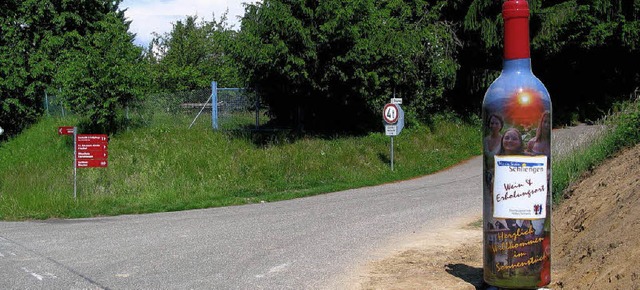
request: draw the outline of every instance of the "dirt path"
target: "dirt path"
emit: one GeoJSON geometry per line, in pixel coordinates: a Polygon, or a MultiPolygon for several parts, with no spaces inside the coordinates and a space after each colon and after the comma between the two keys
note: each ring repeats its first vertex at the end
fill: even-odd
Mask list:
{"type": "MultiPolygon", "coordinates": [[[[636,241],[640,233],[640,144],[619,154],[591,172],[569,190],[566,201],[553,210],[552,237],[552,278],[551,289],[640,289],[640,244],[636,241]]],[[[433,237],[414,237],[385,258],[371,262],[358,271],[355,289],[484,289],[482,278],[482,239],[481,216],[456,221],[443,228],[433,237]]]]}
{"type": "Polygon", "coordinates": [[[354,289],[475,289],[482,285],[482,242],[481,215],[471,219],[455,221],[436,232],[424,237],[414,237],[412,242],[397,246],[398,250],[387,258],[369,263],[361,270],[359,286],[354,289]]]}

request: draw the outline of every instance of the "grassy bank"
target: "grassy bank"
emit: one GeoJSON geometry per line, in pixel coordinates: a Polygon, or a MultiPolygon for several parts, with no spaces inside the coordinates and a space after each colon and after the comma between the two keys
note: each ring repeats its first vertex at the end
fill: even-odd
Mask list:
{"type": "MultiPolygon", "coordinates": [[[[57,218],[72,218],[181,210],[283,200],[407,179],[435,172],[481,153],[481,134],[477,123],[471,124],[452,119],[439,118],[430,126],[422,126],[406,129],[395,140],[395,171],[389,171],[389,138],[381,133],[373,133],[367,136],[330,138],[310,137],[296,139],[286,134],[262,134],[223,132],[213,132],[205,121],[188,130],[184,123],[166,119],[141,129],[134,129],[112,137],[109,144],[109,167],[97,169],[77,169],[78,199],[73,200],[73,149],[71,137],[57,135],[57,126],[73,125],[77,120],[49,118],[43,120],[18,137],[0,145],[0,220],[16,220],[57,218]]],[[[620,106],[620,110],[603,121],[608,128],[606,133],[588,145],[553,161],[553,183],[554,201],[561,201],[564,190],[584,173],[625,147],[640,143],[640,101],[620,106]]]]}
{"type": "Polygon", "coordinates": [[[214,132],[206,124],[195,126],[188,131],[183,125],[174,125],[170,122],[160,122],[142,129],[134,129],[112,137],[109,144],[109,168],[77,169],[78,199],[73,200],[73,149],[71,136],[57,136],[57,127],[71,125],[75,121],[68,119],[45,119],[18,137],[0,146],[0,219],[11,220],[88,217],[92,216],[171,211],[282,200],[406,179],[435,172],[481,153],[479,125],[441,118],[429,126],[422,126],[406,129],[395,140],[395,171],[389,171],[389,138],[382,133],[373,133],[364,137],[310,138],[293,139],[285,135],[272,135],[259,137],[249,133],[241,134],[214,132]]]}
{"type": "Polygon", "coordinates": [[[553,165],[553,186],[554,202],[558,203],[563,200],[564,191],[574,182],[578,181],[584,173],[589,171],[606,159],[612,156],[622,149],[640,143],[640,99],[620,105],[614,113],[608,116],[603,122],[608,129],[602,136],[596,139],[590,144],[569,154],[565,158],[554,160],[553,165]]]}

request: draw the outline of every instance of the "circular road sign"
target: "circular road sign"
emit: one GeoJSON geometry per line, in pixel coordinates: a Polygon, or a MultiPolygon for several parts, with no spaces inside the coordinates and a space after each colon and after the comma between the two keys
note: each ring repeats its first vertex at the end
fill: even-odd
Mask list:
{"type": "Polygon", "coordinates": [[[390,104],[386,104],[383,110],[383,118],[385,122],[389,124],[393,124],[397,123],[399,116],[399,110],[396,104],[388,103],[390,104]]]}

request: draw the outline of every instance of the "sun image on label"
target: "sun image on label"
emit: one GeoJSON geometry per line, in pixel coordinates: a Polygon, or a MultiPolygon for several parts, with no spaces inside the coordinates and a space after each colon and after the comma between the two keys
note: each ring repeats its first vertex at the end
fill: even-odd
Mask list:
{"type": "Polygon", "coordinates": [[[508,119],[508,122],[516,124],[521,124],[524,126],[531,126],[537,123],[544,110],[544,106],[539,92],[531,89],[520,89],[508,97],[507,103],[505,107],[505,114],[508,119]]]}

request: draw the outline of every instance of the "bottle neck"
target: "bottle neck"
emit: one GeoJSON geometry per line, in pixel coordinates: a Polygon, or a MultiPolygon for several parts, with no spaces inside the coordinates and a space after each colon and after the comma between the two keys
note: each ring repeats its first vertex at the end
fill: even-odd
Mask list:
{"type": "Polygon", "coordinates": [[[529,20],[529,10],[527,0],[511,0],[505,2],[503,6],[504,32],[504,59],[509,60],[526,58],[530,58],[529,20]]]}
{"type": "Polygon", "coordinates": [[[531,63],[531,59],[529,58],[519,58],[517,59],[505,59],[503,63],[503,68],[502,72],[506,74],[516,73],[521,74],[533,73],[532,72],[531,63]]]}

